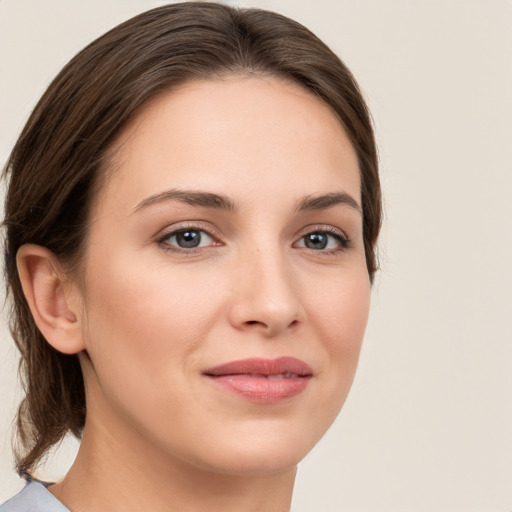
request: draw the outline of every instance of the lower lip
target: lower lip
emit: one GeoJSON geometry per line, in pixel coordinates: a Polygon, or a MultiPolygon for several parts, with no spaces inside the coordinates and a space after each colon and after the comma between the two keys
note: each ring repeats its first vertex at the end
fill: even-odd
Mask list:
{"type": "Polygon", "coordinates": [[[305,390],[309,383],[311,376],[271,379],[264,377],[255,377],[250,375],[238,374],[234,375],[209,376],[207,377],[213,381],[222,388],[240,395],[252,401],[262,403],[273,404],[282,402],[290,399],[298,395],[305,390]]]}

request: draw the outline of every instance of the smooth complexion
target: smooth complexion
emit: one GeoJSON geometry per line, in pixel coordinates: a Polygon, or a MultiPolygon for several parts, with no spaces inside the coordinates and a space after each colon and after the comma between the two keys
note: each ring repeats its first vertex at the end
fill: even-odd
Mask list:
{"type": "MultiPolygon", "coordinates": [[[[62,316],[67,327],[57,334],[39,321],[49,342],[64,352],[80,352],[87,393],[87,424],[78,457],[65,480],[49,489],[73,511],[133,510],[288,511],[297,463],[311,450],[335,419],[348,393],[355,372],[369,307],[370,289],[363,244],[359,169],[356,155],[339,120],[325,104],[296,85],[275,78],[235,76],[213,81],[191,82],[153,100],[123,132],[115,144],[113,164],[95,202],[80,282],[67,282],[53,314],[62,316]],[[260,389],[255,397],[220,384],[211,370],[248,360],[263,362],[264,376],[253,368],[237,379],[253,380],[299,378],[283,361],[302,361],[310,371],[302,389],[267,400],[260,389]]],[[[22,276],[37,274],[37,250],[24,248],[19,257],[22,276]]]]}

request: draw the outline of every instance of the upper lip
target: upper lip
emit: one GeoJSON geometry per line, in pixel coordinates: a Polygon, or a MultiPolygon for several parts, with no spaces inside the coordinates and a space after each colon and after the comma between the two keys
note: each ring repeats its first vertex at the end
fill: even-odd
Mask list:
{"type": "Polygon", "coordinates": [[[311,376],[313,372],[310,366],[303,361],[292,357],[281,357],[276,359],[256,358],[251,358],[229,362],[209,369],[204,372],[205,375],[212,376],[241,375],[256,375],[267,376],[285,374],[302,377],[311,376]]]}

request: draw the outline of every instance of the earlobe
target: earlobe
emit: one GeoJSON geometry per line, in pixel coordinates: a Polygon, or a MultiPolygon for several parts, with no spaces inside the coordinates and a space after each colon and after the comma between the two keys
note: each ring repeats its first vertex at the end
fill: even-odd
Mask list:
{"type": "Polygon", "coordinates": [[[49,344],[59,351],[68,354],[73,354],[85,350],[80,322],[71,297],[70,290],[64,287],[64,276],[58,270],[58,263],[54,254],[46,248],[32,244],[26,244],[19,248],[17,255],[17,267],[24,294],[36,324],[39,329],[49,344]]]}

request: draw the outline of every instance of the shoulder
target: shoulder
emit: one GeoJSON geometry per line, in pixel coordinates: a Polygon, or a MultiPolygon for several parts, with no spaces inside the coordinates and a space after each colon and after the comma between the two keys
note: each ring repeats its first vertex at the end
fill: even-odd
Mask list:
{"type": "Polygon", "coordinates": [[[43,483],[36,481],[30,481],[23,490],[0,506],[0,512],[71,512],[66,507],[51,494],[43,483]]]}

